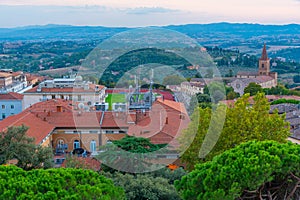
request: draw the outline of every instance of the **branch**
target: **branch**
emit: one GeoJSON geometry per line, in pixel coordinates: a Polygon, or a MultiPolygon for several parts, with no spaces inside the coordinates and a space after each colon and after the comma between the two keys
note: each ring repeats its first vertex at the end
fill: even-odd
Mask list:
{"type": "Polygon", "coordinates": [[[290,200],[292,198],[298,187],[300,187],[299,183],[300,185],[300,180],[299,178],[295,185],[292,191],[289,195],[286,200],[290,200]]]}

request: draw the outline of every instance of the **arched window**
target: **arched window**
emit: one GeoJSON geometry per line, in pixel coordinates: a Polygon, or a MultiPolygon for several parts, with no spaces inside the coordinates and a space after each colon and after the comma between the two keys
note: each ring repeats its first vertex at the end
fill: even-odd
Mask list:
{"type": "Polygon", "coordinates": [[[79,148],[80,148],[80,144],[79,140],[75,140],[73,144],[74,149],[79,148]]]}
{"type": "Polygon", "coordinates": [[[93,139],[90,143],[90,150],[91,152],[95,152],[96,150],[96,141],[94,140],[93,139]]]}
{"type": "Polygon", "coordinates": [[[57,145],[58,148],[62,149],[64,146],[64,140],[60,139],[59,138],[57,145]]]}

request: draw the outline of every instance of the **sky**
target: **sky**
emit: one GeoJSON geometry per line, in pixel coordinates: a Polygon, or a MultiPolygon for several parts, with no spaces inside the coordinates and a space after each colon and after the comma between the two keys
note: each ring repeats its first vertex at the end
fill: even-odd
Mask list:
{"type": "Polygon", "coordinates": [[[113,27],[125,26],[130,27],[157,26],[175,24],[209,23],[218,22],[249,23],[272,24],[287,24],[296,23],[300,24],[300,0],[0,0],[0,27],[15,27],[31,25],[61,24],[76,25],[108,26],[113,27]]]}

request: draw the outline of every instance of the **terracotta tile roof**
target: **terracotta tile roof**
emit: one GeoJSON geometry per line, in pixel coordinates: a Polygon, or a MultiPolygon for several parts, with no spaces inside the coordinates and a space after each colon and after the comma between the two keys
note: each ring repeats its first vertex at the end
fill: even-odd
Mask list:
{"type": "Polygon", "coordinates": [[[74,105],[72,101],[62,100],[64,99],[51,99],[51,100],[40,102],[37,103],[32,105],[25,110],[26,111],[28,111],[36,113],[49,112],[49,111],[54,112],[58,111],[57,110],[57,107],[60,106],[62,107],[62,111],[65,112],[72,112],[73,110],[73,105],[74,105]]]}
{"type": "Polygon", "coordinates": [[[6,131],[8,127],[16,126],[20,126],[24,125],[28,127],[27,136],[34,138],[35,138],[35,142],[36,144],[40,144],[45,137],[54,130],[55,126],[52,125],[44,121],[39,118],[34,114],[29,112],[22,112],[22,113],[15,115],[9,117],[0,122],[0,130],[5,132],[6,131]]]}
{"type": "Polygon", "coordinates": [[[268,82],[269,81],[274,80],[274,78],[270,76],[258,76],[255,78],[259,83],[268,82]]]}
{"type": "Polygon", "coordinates": [[[104,115],[101,126],[104,128],[112,128],[127,127],[130,125],[127,122],[127,116],[125,112],[113,112],[107,111],[109,112],[105,112],[104,115]]]}
{"type": "MultiPolygon", "coordinates": [[[[79,162],[79,166],[77,167],[85,166],[86,169],[90,169],[96,171],[100,171],[101,167],[101,162],[98,160],[92,157],[88,157],[84,158],[85,157],[79,157],[73,156],[73,160],[74,159],[79,162]]],[[[69,159],[65,159],[61,166],[65,168],[67,164],[68,160],[69,159]]]]}
{"type": "Polygon", "coordinates": [[[178,102],[167,100],[157,99],[159,100],[155,101],[163,105],[170,107],[172,109],[177,110],[177,111],[182,113],[187,114],[187,112],[183,103],[179,102],[178,102]]]}
{"type": "Polygon", "coordinates": [[[39,86],[34,87],[31,89],[26,91],[25,93],[69,93],[71,94],[75,92],[78,93],[96,93],[95,90],[96,86],[98,86],[99,90],[101,90],[105,87],[101,85],[90,84],[89,87],[90,85],[89,89],[85,90],[84,88],[75,88],[71,87],[57,88],[47,88],[43,87],[41,88],[41,92],[38,92],[37,90],[39,86]]]}
{"type": "Polygon", "coordinates": [[[23,72],[19,71],[15,72],[12,72],[12,75],[13,77],[18,76],[23,74],[23,72]]]}
{"type": "Polygon", "coordinates": [[[41,81],[42,79],[43,81],[45,77],[32,74],[27,73],[25,74],[27,81],[31,81],[37,79],[41,81]]]}
{"type": "Polygon", "coordinates": [[[3,78],[12,77],[12,74],[10,73],[0,72],[0,78],[3,78]]]}
{"type": "Polygon", "coordinates": [[[18,93],[13,92],[9,92],[11,93],[0,94],[0,100],[21,100],[23,99],[23,95],[18,93]]]}
{"type": "Polygon", "coordinates": [[[149,138],[153,143],[160,144],[168,144],[173,143],[173,146],[178,146],[178,142],[176,140],[180,135],[182,130],[186,128],[190,121],[189,117],[186,113],[185,109],[182,109],[181,104],[177,102],[171,103],[166,100],[163,102],[156,102],[153,104],[151,112],[136,124],[131,124],[128,130],[128,134],[133,136],[149,138]],[[180,112],[181,109],[184,112],[180,112]]]}
{"type": "MultiPolygon", "coordinates": [[[[102,122],[101,127],[105,129],[118,129],[123,128],[128,129],[128,135],[133,135],[139,137],[143,137],[148,138],[155,143],[160,144],[171,143],[177,145],[176,138],[180,135],[181,131],[187,127],[190,120],[182,103],[175,102],[167,100],[154,102],[151,111],[134,113],[118,112],[80,112],[77,110],[74,111],[70,101],[56,99],[38,103],[28,108],[20,114],[8,118],[1,122],[0,123],[3,128],[7,127],[9,125],[26,125],[30,127],[28,134],[29,135],[36,138],[38,143],[45,137],[55,128],[100,128],[100,122],[102,122]],[[135,123],[127,123],[131,121],[135,123]],[[61,106],[61,109],[56,108],[61,106]]],[[[111,140],[121,139],[126,134],[105,134],[111,140]]]]}
{"type": "Polygon", "coordinates": [[[38,117],[42,120],[46,121],[57,128],[100,128],[99,120],[100,116],[100,113],[92,112],[84,112],[80,113],[76,111],[77,112],[58,112],[42,113],[38,114],[38,117]]]}

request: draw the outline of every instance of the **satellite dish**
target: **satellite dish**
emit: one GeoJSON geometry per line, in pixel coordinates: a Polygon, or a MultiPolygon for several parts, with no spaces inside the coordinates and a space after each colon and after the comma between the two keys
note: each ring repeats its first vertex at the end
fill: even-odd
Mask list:
{"type": "Polygon", "coordinates": [[[79,103],[78,106],[79,109],[83,109],[84,108],[84,104],[83,103],[79,103]]]}

